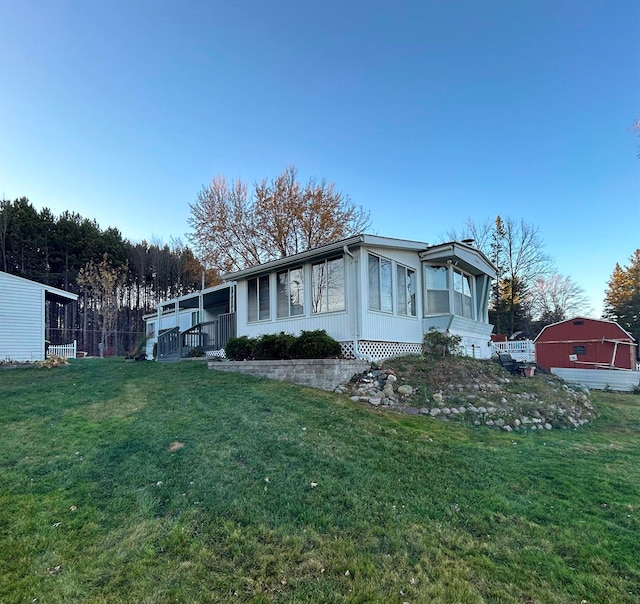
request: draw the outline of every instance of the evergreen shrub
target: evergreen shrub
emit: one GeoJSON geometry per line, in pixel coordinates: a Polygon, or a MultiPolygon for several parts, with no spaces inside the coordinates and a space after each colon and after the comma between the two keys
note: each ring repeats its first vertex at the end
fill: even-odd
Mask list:
{"type": "Polygon", "coordinates": [[[335,358],[341,356],[341,348],[340,343],[327,334],[325,330],[316,330],[314,331],[302,331],[298,337],[282,332],[278,334],[265,334],[257,338],[251,338],[244,336],[230,339],[225,346],[226,357],[230,360],[238,361],[255,359],[264,360],[307,359],[335,358]]]}
{"type": "Polygon", "coordinates": [[[225,347],[225,354],[228,359],[238,361],[253,359],[255,352],[255,340],[246,336],[242,336],[229,339],[225,347]]]}

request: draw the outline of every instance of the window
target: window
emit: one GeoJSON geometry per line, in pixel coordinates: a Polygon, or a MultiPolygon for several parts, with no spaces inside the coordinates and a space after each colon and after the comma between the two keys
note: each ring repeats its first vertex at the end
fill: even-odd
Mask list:
{"type": "Polygon", "coordinates": [[[449,305],[449,292],[447,274],[447,267],[443,266],[424,266],[425,277],[426,297],[426,314],[446,314],[450,312],[449,305]]]}
{"type": "Polygon", "coordinates": [[[147,338],[149,338],[153,337],[155,330],[155,322],[150,322],[148,323],[147,324],[147,329],[146,334],[147,338]]]}
{"type": "Polygon", "coordinates": [[[279,318],[304,315],[304,276],[302,267],[297,268],[283,271],[277,274],[277,317],[279,318]]]}
{"type": "Polygon", "coordinates": [[[415,291],[415,271],[401,265],[397,265],[397,301],[398,307],[397,311],[399,315],[416,316],[415,291]]]}
{"type": "Polygon", "coordinates": [[[373,255],[369,253],[368,260],[369,284],[369,309],[387,312],[392,312],[393,308],[392,303],[392,265],[391,260],[373,255]]]}
{"type": "Polygon", "coordinates": [[[469,318],[473,318],[470,276],[454,268],[453,274],[454,294],[454,314],[469,318]]]}
{"type": "Polygon", "coordinates": [[[251,322],[270,319],[269,281],[269,276],[265,275],[260,277],[254,278],[248,280],[248,321],[251,322]]]}
{"type": "Polygon", "coordinates": [[[191,325],[192,327],[198,324],[199,322],[199,311],[192,311],[191,316],[191,325]]]}
{"type": "Polygon", "coordinates": [[[312,313],[320,313],[340,311],[345,310],[345,293],[344,260],[342,256],[338,257],[332,258],[316,263],[312,265],[312,313]]]}
{"type": "Polygon", "coordinates": [[[586,355],[586,346],[582,345],[576,345],[574,346],[573,347],[573,354],[578,355],[586,355]]]}

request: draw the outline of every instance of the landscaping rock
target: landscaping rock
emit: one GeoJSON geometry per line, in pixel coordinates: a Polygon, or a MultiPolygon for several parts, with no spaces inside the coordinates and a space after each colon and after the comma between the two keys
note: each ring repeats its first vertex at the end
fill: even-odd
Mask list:
{"type": "Polygon", "coordinates": [[[384,407],[405,413],[427,415],[433,418],[459,422],[475,426],[482,425],[499,428],[506,431],[549,430],[556,428],[577,429],[597,417],[597,413],[590,401],[588,389],[569,387],[556,378],[539,377],[537,382],[546,386],[540,390],[533,381],[527,381],[528,391],[520,392],[518,386],[525,383],[497,376],[489,370],[485,376],[482,368],[477,367],[465,382],[458,376],[448,383],[440,382],[436,391],[432,382],[423,390],[408,383],[398,384],[412,379],[412,373],[398,375],[391,369],[374,369],[354,376],[348,384],[341,384],[335,391],[350,396],[351,400],[366,403],[376,407],[384,407]]]}

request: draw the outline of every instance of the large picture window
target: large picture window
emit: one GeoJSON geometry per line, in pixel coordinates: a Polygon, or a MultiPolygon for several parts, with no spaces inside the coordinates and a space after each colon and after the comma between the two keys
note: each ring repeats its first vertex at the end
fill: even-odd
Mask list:
{"type": "Polygon", "coordinates": [[[401,265],[397,265],[397,311],[399,315],[416,316],[416,303],[415,286],[416,282],[415,275],[415,271],[407,267],[401,265]]]}
{"type": "Polygon", "coordinates": [[[341,255],[340,257],[332,258],[316,263],[312,264],[312,313],[322,313],[340,311],[345,310],[345,289],[344,260],[341,255]]]}
{"type": "Polygon", "coordinates": [[[304,275],[302,267],[281,271],[277,275],[277,317],[282,318],[296,316],[304,315],[304,275]]]}
{"type": "Polygon", "coordinates": [[[450,312],[449,303],[448,271],[446,266],[424,266],[425,277],[426,299],[426,314],[447,314],[450,312]]]}
{"type": "Polygon", "coordinates": [[[269,281],[269,276],[265,275],[260,277],[254,278],[248,280],[248,321],[253,322],[270,319],[269,281]]]}
{"type": "Polygon", "coordinates": [[[392,265],[391,260],[370,254],[369,253],[368,260],[369,288],[369,309],[389,312],[393,312],[392,279],[392,265]]]}

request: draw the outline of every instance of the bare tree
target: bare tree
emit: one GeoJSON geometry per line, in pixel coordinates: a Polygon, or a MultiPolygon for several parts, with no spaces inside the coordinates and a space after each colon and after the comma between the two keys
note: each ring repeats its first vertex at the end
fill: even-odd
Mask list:
{"type": "Polygon", "coordinates": [[[475,246],[485,253],[496,265],[498,273],[498,281],[493,299],[493,319],[499,328],[503,314],[508,330],[512,334],[517,328],[517,316],[525,314],[527,310],[524,306],[528,291],[536,280],[549,274],[553,265],[551,258],[543,252],[543,242],[537,227],[522,220],[518,221],[509,217],[502,219],[499,215],[494,221],[486,220],[482,223],[476,223],[468,219],[461,234],[451,231],[447,235],[453,239],[473,239],[475,246]]]}
{"type": "Polygon", "coordinates": [[[91,260],[79,271],[77,282],[81,292],[88,296],[91,301],[96,314],[101,332],[101,343],[106,350],[109,337],[116,331],[118,311],[120,305],[119,300],[120,291],[125,286],[128,269],[126,265],[119,268],[114,267],[105,252],[101,262],[97,263],[91,260]]]}
{"type": "Polygon", "coordinates": [[[584,294],[584,290],[569,277],[558,274],[554,274],[547,278],[541,277],[534,282],[530,292],[531,311],[534,318],[539,321],[541,327],[581,314],[588,314],[591,310],[588,297],[584,294]]]}
{"type": "Polygon", "coordinates": [[[208,267],[224,273],[260,264],[270,260],[284,257],[362,232],[370,226],[369,214],[336,189],[333,183],[311,179],[304,186],[298,181],[296,168],[292,166],[271,181],[264,180],[255,184],[251,196],[246,183],[238,180],[228,183],[223,176],[214,178],[210,184],[201,190],[195,203],[190,205],[191,213],[189,224],[194,231],[189,236],[199,257],[208,267]]]}

